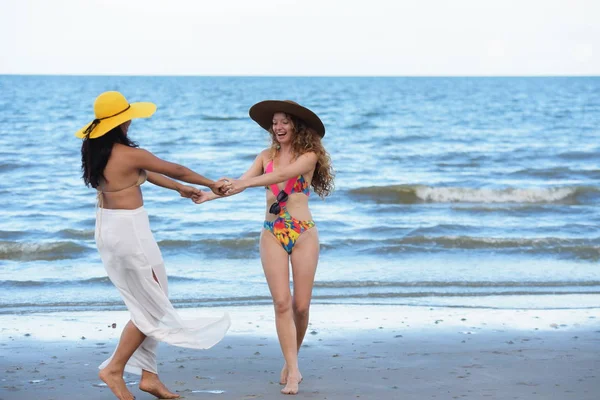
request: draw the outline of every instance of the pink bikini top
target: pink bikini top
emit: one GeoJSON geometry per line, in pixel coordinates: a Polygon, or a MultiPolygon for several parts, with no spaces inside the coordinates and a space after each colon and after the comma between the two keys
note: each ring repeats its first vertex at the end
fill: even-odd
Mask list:
{"type": "MultiPolygon", "coordinates": [[[[289,179],[286,184],[284,191],[290,195],[293,193],[303,193],[309,196],[310,194],[310,188],[303,175],[299,175],[299,176],[289,179]]],[[[271,184],[270,187],[273,194],[277,197],[280,191],[279,187],[275,184],[271,184]]],[[[265,174],[273,172],[273,161],[269,161],[265,170],[265,174]]],[[[281,205],[284,206],[286,202],[282,202],[281,205]]]]}

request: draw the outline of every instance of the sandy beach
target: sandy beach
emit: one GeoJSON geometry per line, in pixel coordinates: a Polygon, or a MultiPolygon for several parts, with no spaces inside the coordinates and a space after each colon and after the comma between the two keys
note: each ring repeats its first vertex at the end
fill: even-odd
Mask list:
{"type": "MultiPolygon", "coordinates": [[[[297,399],[579,399],[596,399],[600,390],[600,375],[597,368],[600,357],[600,327],[597,309],[563,310],[503,310],[360,305],[315,305],[312,309],[312,321],[300,358],[303,377],[297,399]]],[[[83,312],[0,316],[1,330],[0,364],[2,373],[0,399],[112,399],[112,395],[97,377],[97,367],[113,350],[128,313],[119,312],[83,312]]],[[[220,344],[205,352],[162,345],[159,351],[159,372],[164,383],[187,399],[282,399],[278,382],[282,359],[274,329],[271,306],[247,307],[180,310],[183,316],[228,312],[233,320],[232,330],[220,344]]],[[[149,395],[138,390],[136,375],[125,375],[137,399],[153,399],[149,395]]]]}

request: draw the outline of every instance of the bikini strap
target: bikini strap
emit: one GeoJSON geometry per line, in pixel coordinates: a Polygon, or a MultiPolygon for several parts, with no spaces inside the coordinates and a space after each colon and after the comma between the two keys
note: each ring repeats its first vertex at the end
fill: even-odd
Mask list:
{"type": "Polygon", "coordinates": [[[114,193],[118,192],[134,187],[138,187],[145,183],[147,179],[147,174],[146,170],[142,169],[140,169],[137,181],[133,184],[127,187],[121,189],[109,191],[105,190],[104,186],[105,182],[105,180],[101,178],[97,190],[103,193],[114,193]]]}
{"type": "Polygon", "coordinates": [[[284,190],[285,190],[286,193],[290,194],[298,179],[298,176],[295,177],[290,179],[289,179],[284,190]]]}
{"type": "MultiPolygon", "coordinates": [[[[273,169],[273,160],[271,160],[267,165],[266,169],[265,170],[265,174],[272,173],[273,169]]],[[[279,189],[277,185],[276,184],[273,184],[269,185],[273,194],[276,196],[278,195],[279,189]]]]}
{"type": "MultiPolygon", "coordinates": [[[[298,179],[298,177],[295,177],[288,180],[284,189],[285,192],[289,195],[290,195],[292,190],[298,179]]],[[[271,184],[270,187],[273,194],[277,197],[280,191],[279,186],[278,188],[277,184],[271,184]]],[[[265,173],[272,173],[273,171],[273,165],[274,163],[272,159],[267,165],[266,170],[265,168],[265,173]]],[[[280,204],[282,207],[285,206],[286,202],[281,202],[280,204]]]]}

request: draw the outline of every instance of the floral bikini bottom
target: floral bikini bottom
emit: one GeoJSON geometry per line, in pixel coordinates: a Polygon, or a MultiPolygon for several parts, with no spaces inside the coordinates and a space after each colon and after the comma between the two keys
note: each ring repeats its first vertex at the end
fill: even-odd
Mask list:
{"type": "Polygon", "coordinates": [[[272,221],[265,221],[263,227],[274,235],[288,254],[291,254],[293,247],[302,233],[315,226],[315,222],[311,220],[303,221],[298,220],[292,217],[284,206],[276,219],[272,221]]]}

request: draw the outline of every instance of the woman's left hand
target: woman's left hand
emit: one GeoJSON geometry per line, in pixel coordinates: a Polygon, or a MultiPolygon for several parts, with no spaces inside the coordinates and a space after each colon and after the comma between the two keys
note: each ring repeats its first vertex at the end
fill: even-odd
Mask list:
{"type": "Polygon", "coordinates": [[[181,197],[187,198],[191,198],[192,196],[197,195],[199,194],[200,190],[194,187],[185,185],[180,185],[176,190],[180,193],[181,197]]]}
{"type": "Polygon", "coordinates": [[[210,187],[210,188],[214,194],[218,195],[219,196],[223,196],[226,191],[228,190],[230,183],[229,184],[229,179],[223,178],[222,178],[215,182],[214,183],[212,187],[210,187]]]}

